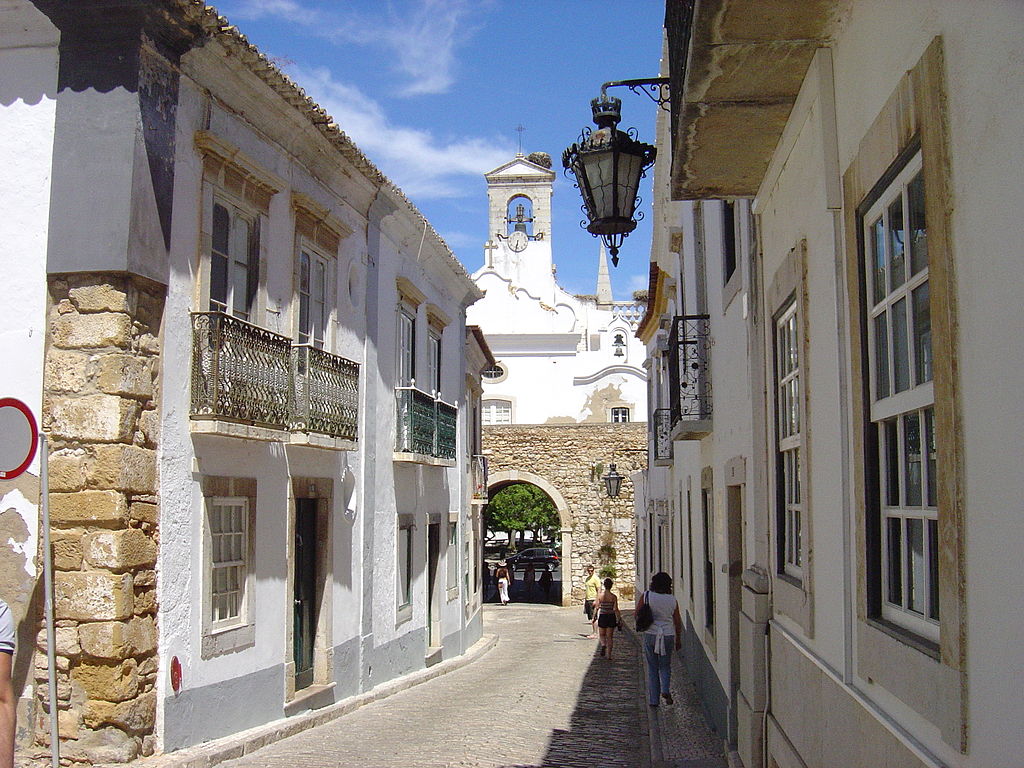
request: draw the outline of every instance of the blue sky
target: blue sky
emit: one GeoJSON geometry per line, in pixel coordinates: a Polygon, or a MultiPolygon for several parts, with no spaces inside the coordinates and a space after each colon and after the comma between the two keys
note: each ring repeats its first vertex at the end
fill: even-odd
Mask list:
{"type": "MultiPolygon", "coordinates": [[[[427,217],[471,272],[480,266],[487,233],[487,205],[483,173],[512,158],[518,147],[517,125],[523,125],[523,152],[548,151],[558,172],[553,203],[553,249],[560,283],[574,294],[595,292],[598,242],[581,228],[580,194],[561,173],[561,153],[590,121],[589,103],[604,81],[658,75],[664,3],[660,0],[519,0],[222,0],[216,7],[329,113],[381,170],[400,186],[427,217]]],[[[617,299],[626,299],[635,288],[646,288],[650,242],[649,216],[622,246],[619,266],[612,269],[613,290],[617,299]]],[[[636,127],[645,141],[654,142],[654,103],[619,87],[611,92],[623,100],[622,128],[636,127]]],[[[649,180],[641,194],[643,210],[650,210],[649,180]]]]}

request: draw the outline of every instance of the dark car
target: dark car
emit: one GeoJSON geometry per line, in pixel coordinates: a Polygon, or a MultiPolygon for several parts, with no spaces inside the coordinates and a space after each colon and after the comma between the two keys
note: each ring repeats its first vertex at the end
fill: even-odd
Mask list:
{"type": "Polygon", "coordinates": [[[507,558],[508,567],[516,569],[522,569],[531,564],[537,569],[541,567],[552,571],[559,565],[559,556],[553,548],[547,547],[537,547],[524,550],[507,558]]]}

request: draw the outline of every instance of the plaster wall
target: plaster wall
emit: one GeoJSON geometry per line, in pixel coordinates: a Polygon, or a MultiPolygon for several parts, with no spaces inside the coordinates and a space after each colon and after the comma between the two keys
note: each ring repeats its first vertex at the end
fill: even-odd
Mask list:
{"type": "MultiPolygon", "coordinates": [[[[1,397],[13,397],[27,404],[40,426],[41,414],[46,305],[46,259],[56,103],[58,33],[46,18],[26,2],[14,2],[0,10],[0,168],[0,196],[5,210],[0,219],[0,242],[4,242],[3,278],[0,282],[0,304],[5,310],[5,320],[0,327],[0,359],[6,361],[1,397]]],[[[42,567],[37,563],[40,460],[39,450],[22,477],[0,482],[0,588],[17,624],[16,654],[12,675],[15,691],[28,704],[32,698],[32,654],[36,633],[34,618],[34,593],[42,567]]],[[[23,724],[32,720],[24,708],[19,716],[23,724]]]]}

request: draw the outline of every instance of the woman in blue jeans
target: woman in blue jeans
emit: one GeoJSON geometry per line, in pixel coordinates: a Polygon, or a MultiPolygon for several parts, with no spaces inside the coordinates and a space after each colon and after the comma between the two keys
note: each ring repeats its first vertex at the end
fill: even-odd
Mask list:
{"type": "Polygon", "coordinates": [[[660,696],[668,704],[674,703],[670,691],[671,652],[681,648],[682,636],[682,622],[677,602],[672,593],[672,579],[666,572],[659,572],[652,577],[649,590],[641,595],[636,605],[637,611],[646,603],[651,607],[654,622],[644,633],[643,639],[645,656],[647,664],[647,685],[649,706],[658,707],[660,696]]]}

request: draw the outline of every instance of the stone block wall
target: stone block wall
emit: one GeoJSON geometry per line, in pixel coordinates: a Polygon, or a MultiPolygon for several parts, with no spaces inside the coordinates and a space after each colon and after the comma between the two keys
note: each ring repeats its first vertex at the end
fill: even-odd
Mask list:
{"type": "MultiPolygon", "coordinates": [[[[49,283],[48,335],[44,369],[43,425],[50,437],[49,470],[51,536],[53,549],[59,720],[62,763],[120,763],[153,753],[156,703],[157,648],[155,563],[159,544],[157,479],[158,371],[164,292],[161,286],[125,274],[85,274],[52,276],[49,283]]],[[[49,751],[48,679],[45,630],[40,627],[35,664],[37,699],[35,730],[39,756],[49,751]]]]}
{"type": "Polygon", "coordinates": [[[617,498],[607,496],[602,478],[611,463],[616,463],[618,472],[624,475],[647,466],[647,424],[643,422],[623,423],[544,425],[487,425],[483,431],[483,450],[489,454],[489,475],[516,470],[539,476],[552,485],[564,498],[563,527],[571,529],[572,542],[570,562],[563,562],[563,577],[570,577],[572,603],[583,602],[583,567],[590,562],[599,569],[604,565],[611,565],[617,570],[615,591],[626,599],[633,599],[635,576],[635,526],[633,508],[634,486],[627,478],[617,498]]]}

